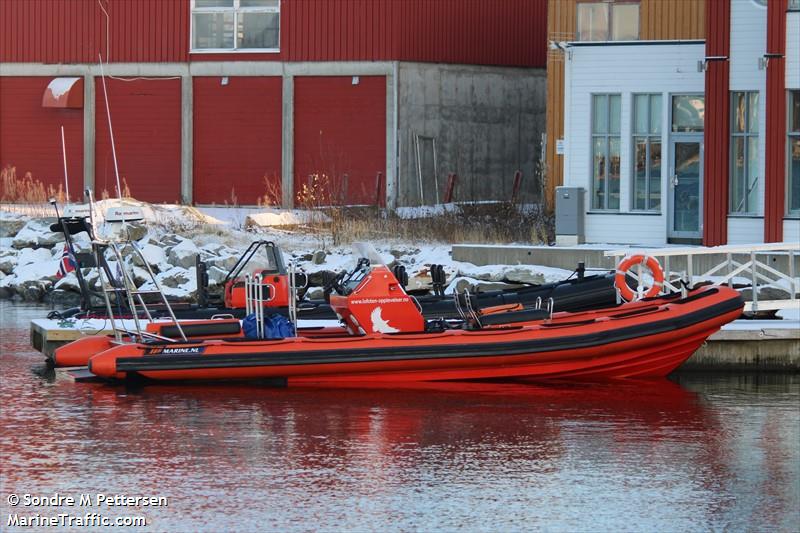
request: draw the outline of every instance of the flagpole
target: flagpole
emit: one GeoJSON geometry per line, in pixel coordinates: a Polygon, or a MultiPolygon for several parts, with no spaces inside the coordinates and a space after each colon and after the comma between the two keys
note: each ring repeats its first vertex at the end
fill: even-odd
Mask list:
{"type": "Polygon", "coordinates": [[[65,126],[61,125],[61,136],[62,150],[64,169],[65,184],[66,200],[68,204],[70,201],[69,188],[68,177],[67,162],[65,144],[65,140],[64,127],[65,126]]]}

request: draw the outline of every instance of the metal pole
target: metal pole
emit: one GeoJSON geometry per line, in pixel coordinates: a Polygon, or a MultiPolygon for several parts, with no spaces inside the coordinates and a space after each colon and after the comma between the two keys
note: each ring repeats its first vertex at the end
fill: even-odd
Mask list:
{"type": "Polygon", "coordinates": [[[758,296],[757,277],[757,273],[756,258],[755,251],[751,250],[750,254],[751,268],[752,302],[752,310],[756,313],[758,310],[758,296]]]}
{"type": "Polygon", "coordinates": [[[65,186],[66,200],[68,204],[70,200],[68,174],[66,154],[65,143],[65,139],[64,128],[62,124],[61,130],[62,153],[64,166],[65,186]]]}
{"type": "Polygon", "coordinates": [[[117,197],[121,200],[121,189],[115,144],[110,112],[108,96],[103,66],[102,55],[98,53],[100,61],[101,79],[103,87],[104,97],[111,144],[113,161],[114,165],[117,189],[117,197]]]}

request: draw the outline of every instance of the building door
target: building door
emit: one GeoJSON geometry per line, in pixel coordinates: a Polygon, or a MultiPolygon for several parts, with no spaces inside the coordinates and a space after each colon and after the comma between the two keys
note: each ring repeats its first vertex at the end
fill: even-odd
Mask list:
{"type": "Polygon", "coordinates": [[[671,140],[670,150],[669,199],[669,229],[668,236],[671,242],[680,242],[691,243],[698,242],[702,237],[703,167],[703,144],[702,139],[688,137],[684,138],[676,137],[671,140]]]}

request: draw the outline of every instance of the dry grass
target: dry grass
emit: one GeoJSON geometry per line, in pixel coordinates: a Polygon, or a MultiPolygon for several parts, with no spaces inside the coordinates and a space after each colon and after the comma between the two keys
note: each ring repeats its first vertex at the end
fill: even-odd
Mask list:
{"type": "Polygon", "coordinates": [[[42,204],[47,205],[50,198],[56,198],[56,200],[62,203],[67,199],[60,183],[57,188],[51,185],[46,185],[39,180],[33,178],[31,172],[26,172],[23,177],[19,177],[16,172],[16,167],[8,166],[0,170],[0,201],[7,203],[37,205],[42,204]]]}
{"type": "Polygon", "coordinates": [[[518,242],[549,243],[554,240],[554,221],[552,217],[537,209],[526,211],[511,203],[485,203],[481,204],[463,204],[454,212],[426,218],[412,219],[403,219],[387,211],[376,207],[356,208],[330,208],[322,210],[332,219],[330,223],[316,227],[314,231],[326,233],[335,246],[363,240],[394,240],[453,243],[507,243],[518,242]]]}

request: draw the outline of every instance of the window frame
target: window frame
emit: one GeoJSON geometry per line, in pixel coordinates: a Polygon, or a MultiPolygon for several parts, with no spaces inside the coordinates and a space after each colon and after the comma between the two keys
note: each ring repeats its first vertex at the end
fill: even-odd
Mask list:
{"type": "Polygon", "coordinates": [[[618,1],[610,0],[580,0],[576,3],[575,12],[575,36],[577,41],[584,42],[631,42],[641,40],[641,0],[622,0],[618,1]],[[597,4],[605,6],[608,23],[608,27],[606,39],[602,40],[582,40],[580,36],[579,19],[580,21],[579,11],[581,5],[587,5],[589,4],[597,4]],[[637,34],[636,38],[632,40],[617,40],[611,38],[613,34],[613,8],[620,5],[635,5],[638,7],[637,34]]]}
{"type": "Polygon", "coordinates": [[[630,211],[638,213],[661,213],[663,204],[664,148],[663,137],[664,125],[663,121],[664,99],[662,93],[645,93],[631,93],[631,107],[630,152],[631,156],[630,191],[630,211]],[[636,173],[636,147],[637,139],[644,139],[646,148],[646,164],[645,189],[646,207],[642,209],[636,207],[636,184],[637,180],[636,173]],[[654,140],[661,145],[661,161],[659,179],[659,203],[657,208],[650,207],[651,197],[651,192],[650,186],[652,179],[650,164],[651,150],[651,144],[654,140]],[[647,96],[647,133],[636,133],[636,96],[647,96]],[[651,100],[654,96],[659,98],[661,107],[661,125],[658,133],[651,133],[651,121],[652,117],[651,100]]]}
{"type": "MultiPolygon", "coordinates": [[[[757,114],[761,103],[761,95],[759,90],[740,90],[738,91],[730,91],[730,129],[729,133],[730,153],[730,164],[728,184],[729,198],[728,215],[745,217],[758,215],[759,211],[758,202],[758,188],[755,189],[756,194],[755,203],[751,209],[747,209],[747,200],[750,195],[747,189],[750,172],[750,141],[755,139],[757,155],[759,151],[759,139],[761,132],[759,127],[755,132],[751,131],[751,98],[753,94],[757,95],[756,110],[757,114]],[[736,210],[734,204],[735,199],[733,194],[734,190],[735,148],[735,141],[739,138],[743,139],[743,145],[744,153],[743,157],[744,199],[744,210],[736,210]],[[735,131],[735,97],[738,93],[744,95],[745,103],[745,108],[744,112],[745,120],[743,131],[739,132],[735,131]]],[[[761,176],[756,175],[755,186],[760,187],[761,176]]],[[[759,126],[760,112],[756,117],[756,125],[759,126]]],[[[760,158],[755,161],[756,167],[760,166],[760,158]]]]}
{"type": "Polygon", "coordinates": [[[622,147],[621,143],[622,93],[590,93],[590,147],[589,151],[590,165],[590,201],[589,212],[597,212],[616,213],[621,212],[622,180],[622,147]],[[595,206],[595,177],[594,145],[597,138],[604,139],[604,170],[603,207],[595,206]],[[611,181],[610,176],[611,161],[610,154],[611,140],[615,138],[618,142],[620,162],[619,166],[620,182],[618,204],[615,208],[608,207],[610,198],[609,187],[611,181]],[[595,118],[594,101],[597,96],[604,96],[606,104],[605,112],[606,118],[606,132],[595,133],[595,118]],[[611,109],[610,100],[612,96],[619,97],[620,112],[619,121],[620,131],[611,133],[611,109]]]}
{"type": "Polygon", "coordinates": [[[233,4],[232,7],[196,7],[196,0],[190,0],[190,53],[200,53],[204,54],[227,53],[245,54],[250,53],[280,53],[281,35],[281,6],[282,0],[278,0],[277,7],[241,7],[241,0],[232,0],[233,4]],[[278,45],[274,48],[242,48],[238,47],[238,31],[239,15],[243,13],[275,13],[278,17],[278,45]],[[195,29],[194,26],[194,15],[197,14],[233,13],[233,48],[194,48],[194,42],[195,29]]]}
{"type": "Polygon", "coordinates": [[[792,141],[796,140],[800,141],[800,124],[797,124],[797,129],[792,129],[792,108],[795,98],[800,102],[800,89],[787,89],[787,119],[786,126],[787,130],[786,139],[786,200],[785,213],[787,217],[794,218],[800,218],[800,202],[793,210],[791,203],[791,188],[793,183],[793,179],[800,181],[800,173],[796,176],[791,175],[792,153],[792,141]]]}

